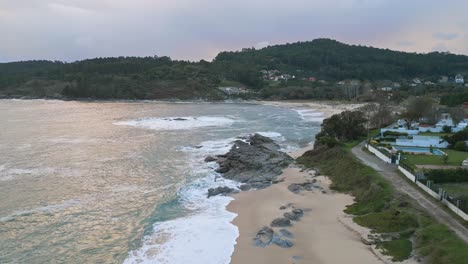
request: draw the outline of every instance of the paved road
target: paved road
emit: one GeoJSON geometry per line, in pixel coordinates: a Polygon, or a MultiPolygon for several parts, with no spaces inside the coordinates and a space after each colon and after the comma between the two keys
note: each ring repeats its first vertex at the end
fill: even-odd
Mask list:
{"type": "Polygon", "coordinates": [[[441,223],[445,224],[457,234],[462,239],[468,244],[468,229],[466,228],[456,220],[449,214],[442,209],[442,204],[427,197],[418,190],[416,185],[412,185],[402,178],[397,172],[397,168],[395,165],[387,164],[375,156],[367,153],[362,150],[364,146],[364,142],[363,142],[352,149],[352,153],[357,157],[365,164],[373,168],[394,185],[396,189],[406,194],[418,202],[420,206],[426,209],[427,213],[441,223]]]}

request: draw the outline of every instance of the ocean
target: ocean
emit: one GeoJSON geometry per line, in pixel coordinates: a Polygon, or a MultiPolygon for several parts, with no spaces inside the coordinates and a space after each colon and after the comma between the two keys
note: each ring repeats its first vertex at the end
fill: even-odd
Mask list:
{"type": "Polygon", "coordinates": [[[217,196],[207,199],[207,189],[218,186],[238,187],[238,183],[222,179],[215,180],[217,164],[203,162],[206,156],[226,153],[236,138],[256,133],[273,138],[286,152],[308,145],[320,129],[323,114],[309,109],[298,109],[250,103],[175,103],[148,101],[122,102],[87,102],[40,100],[0,100],[0,263],[229,263],[239,229],[230,223],[236,215],[225,210],[232,197],[217,196]]]}

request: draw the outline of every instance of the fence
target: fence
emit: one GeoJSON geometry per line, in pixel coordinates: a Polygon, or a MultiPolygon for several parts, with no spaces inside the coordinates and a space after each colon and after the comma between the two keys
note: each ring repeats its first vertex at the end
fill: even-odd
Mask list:
{"type": "MultiPolygon", "coordinates": [[[[416,175],[415,171],[407,165],[403,164],[398,164],[398,170],[404,174],[407,178],[413,182],[420,188],[434,198],[441,201],[441,203],[445,205],[456,214],[468,222],[468,207],[465,201],[453,199],[442,189],[436,191],[431,188],[432,181],[420,180],[416,175]]],[[[387,163],[391,162],[391,159],[381,151],[373,146],[368,144],[367,147],[369,151],[373,153],[382,160],[387,163]]]]}
{"type": "Polygon", "coordinates": [[[373,146],[368,144],[367,147],[367,149],[378,157],[382,160],[388,163],[391,163],[391,159],[388,155],[377,148],[373,146]]]}

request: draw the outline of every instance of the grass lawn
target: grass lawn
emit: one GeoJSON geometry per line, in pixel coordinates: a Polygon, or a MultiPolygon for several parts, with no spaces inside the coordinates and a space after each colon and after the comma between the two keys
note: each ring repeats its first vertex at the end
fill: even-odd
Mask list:
{"type": "Polygon", "coordinates": [[[461,166],[463,160],[467,158],[468,158],[468,152],[464,152],[448,149],[440,149],[447,154],[448,154],[448,164],[445,164],[443,160],[443,156],[431,155],[411,155],[405,154],[404,157],[410,162],[416,165],[448,165],[461,166]]]}

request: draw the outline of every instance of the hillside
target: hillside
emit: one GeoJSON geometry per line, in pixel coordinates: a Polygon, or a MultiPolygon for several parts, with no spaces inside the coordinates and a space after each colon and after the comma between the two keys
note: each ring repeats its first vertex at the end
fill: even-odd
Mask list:
{"type": "Polygon", "coordinates": [[[214,59],[215,63],[229,65],[246,65],[260,69],[274,69],[298,72],[300,76],[314,76],[328,80],[341,80],[351,78],[366,80],[381,80],[385,79],[398,80],[408,78],[421,77],[438,78],[442,75],[454,75],[458,73],[468,73],[468,56],[435,52],[427,54],[408,53],[362,46],[349,45],[327,39],[318,39],[314,41],[272,46],[260,50],[248,49],[238,52],[222,52],[214,59]]]}
{"type": "Polygon", "coordinates": [[[266,98],[285,98],[350,99],[349,92],[343,92],[333,85],[336,81],[350,78],[373,81],[386,80],[397,81],[416,77],[420,77],[435,81],[442,75],[452,76],[458,73],[468,73],[468,56],[441,53],[415,54],[361,46],[354,46],[327,39],[318,39],[313,41],[273,46],[259,50],[247,49],[236,52],[222,52],[211,62],[202,62],[175,61],[167,57],[134,57],[98,58],[68,63],[56,61],[30,61],[6,63],[0,63],[0,97],[13,98],[22,97],[39,98],[43,97],[58,98],[132,99],[192,99],[199,98],[216,100],[226,98],[217,87],[228,84],[235,84],[259,91],[254,95],[266,98]],[[262,76],[261,70],[274,70],[296,76],[295,81],[271,83],[262,76]],[[328,81],[328,85],[312,84],[301,81],[311,76],[328,81]]]}

